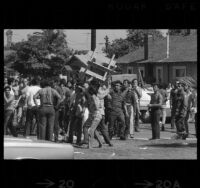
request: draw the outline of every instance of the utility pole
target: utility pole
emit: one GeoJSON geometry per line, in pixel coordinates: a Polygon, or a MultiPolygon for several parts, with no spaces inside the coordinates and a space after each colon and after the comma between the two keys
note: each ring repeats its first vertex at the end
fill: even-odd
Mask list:
{"type": "Polygon", "coordinates": [[[169,58],[169,31],[168,29],[167,36],[167,58],[169,58]]]}
{"type": "Polygon", "coordinates": [[[148,32],[144,34],[144,59],[147,60],[148,58],[148,32]]]}
{"type": "Polygon", "coordinates": [[[91,51],[94,51],[96,47],[96,29],[92,29],[91,32],[91,51]]]}
{"type": "Polygon", "coordinates": [[[105,39],[105,43],[106,55],[108,52],[109,39],[107,35],[106,35],[104,39],[105,39]]]}

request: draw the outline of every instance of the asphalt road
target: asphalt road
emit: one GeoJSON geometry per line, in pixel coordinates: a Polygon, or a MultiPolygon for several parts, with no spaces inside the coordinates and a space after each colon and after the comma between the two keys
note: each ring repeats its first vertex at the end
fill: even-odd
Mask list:
{"type": "Polygon", "coordinates": [[[95,141],[94,148],[90,149],[74,146],[75,150],[75,159],[197,159],[197,140],[195,134],[194,127],[194,123],[189,124],[190,133],[189,137],[185,140],[175,140],[170,138],[176,133],[176,129],[172,130],[169,123],[166,126],[166,130],[163,132],[161,132],[161,140],[149,140],[151,137],[151,131],[150,124],[141,124],[140,132],[136,132],[133,139],[129,139],[124,141],[120,140],[117,138],[113,139],[112,142],[114,146],[110,148],[108,145],[104,144],[102,148],[98,148],[98,143],[95,141]],[[96,143],[96,148],[95,146],[96,143]]]}

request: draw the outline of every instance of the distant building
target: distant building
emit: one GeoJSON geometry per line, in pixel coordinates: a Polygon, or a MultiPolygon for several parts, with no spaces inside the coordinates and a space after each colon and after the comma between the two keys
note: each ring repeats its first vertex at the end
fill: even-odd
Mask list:
{"type": "Polygon", "coordinates": [[[186,76],[190,76],[196,80],[197,80],[197,34],[195,30],[191,30],[187,36],[169,36],[169,58],[167,58],[167,40],[166,38],[154,40],[150,38],[148,40],[148,51],[147,49],[148,58],[145,58],[144,54],[144,46],[132,52],[117,59],[117,63],[122,69],[122,74],[138,74],[138,70],[140,70],[142,76],[146,83],[151,83],[155,82],[161,84],[166,84],[172,82],[178,78],[186,76]]]}

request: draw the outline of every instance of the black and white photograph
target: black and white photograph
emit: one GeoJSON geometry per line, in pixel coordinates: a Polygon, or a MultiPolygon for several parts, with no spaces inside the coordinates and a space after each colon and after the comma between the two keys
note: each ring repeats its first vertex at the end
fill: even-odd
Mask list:
{"type": "Polygon", "coordinates": [[[47,160],[52,159],[58,160],[62,159],[85,160],[92,159],[115,160],[121,159],[142,160],[156,159],[167,160],[197,160],[197,29],[103,29],[65,29],[19,29],[11,28],[4,29],[4,125],[3,158],[13,160],[47,160]]]}

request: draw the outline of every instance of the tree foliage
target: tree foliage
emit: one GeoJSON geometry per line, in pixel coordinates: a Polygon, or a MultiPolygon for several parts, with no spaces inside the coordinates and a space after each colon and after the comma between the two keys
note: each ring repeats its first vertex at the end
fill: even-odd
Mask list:
{"type": "Polygon", "coordinates": [[[110,43],[106,43],[107,47],[108,48],[103,48],[103,51],[108,55],[106,56],[111,58],[114,53],[115,55],[115,57],[118,58],[127,54],[130,52],[135,50],[141,46],[145,45],[144,44],[144,39],[145,35],[152,35],[153,39],[160,37],[162,37],[162,34],[158,31],[155,29],[141,30],[143,29],[128,29],[127,32],[127,37],[124,39],[116,39],[110,43]]]}
{"type": "Polygon", "coordinates": [[[66,37],[63,31],[58,29],[45,29],[41,32],[32,33],[34,34],[28,36],[28,40],[26,41],[19,42],[13,45],[12,49],[16,51],[17,55],[17,60],[14,65],[13,67],[19,72],[25,74],[23,73],[34,74],[36,71],[38,74],[42,74],[46,73],[48,75],[57,75],[59,74],[61,69],[70,56],[71,52],[68,47],[65,37],[66,37]]]}

